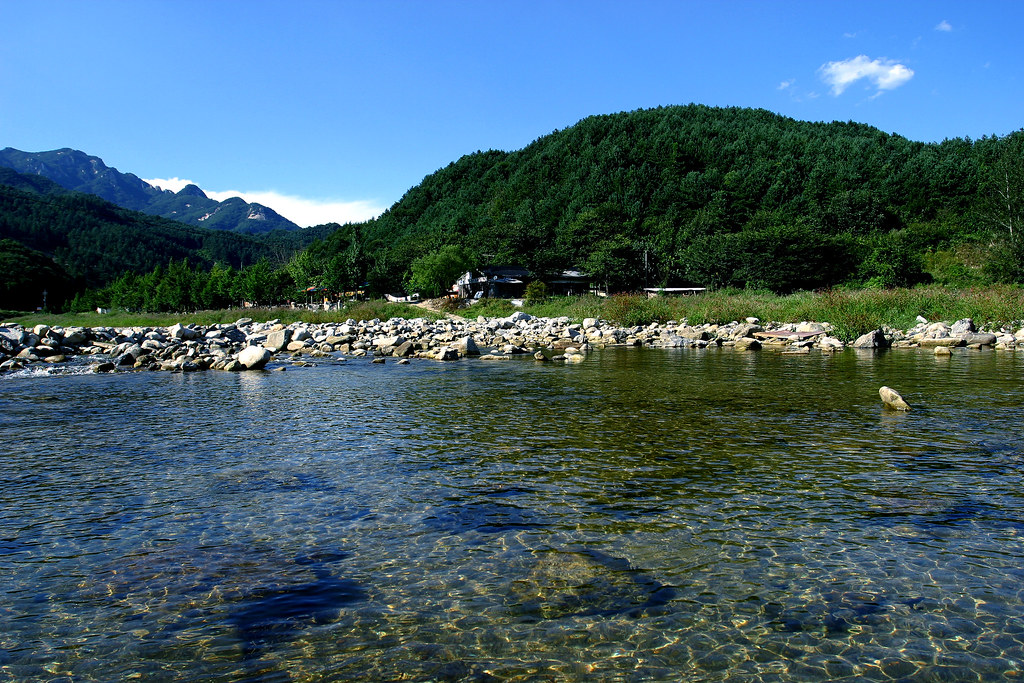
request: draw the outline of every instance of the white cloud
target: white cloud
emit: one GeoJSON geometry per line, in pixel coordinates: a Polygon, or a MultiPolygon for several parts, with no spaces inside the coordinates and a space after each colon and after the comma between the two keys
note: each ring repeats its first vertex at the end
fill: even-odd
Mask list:
{"type": "MultiPolygon", "coordinates": [[[[241,191],[213,191],[204,189],[205,194],[212,199],[223,201],[232,197],[239,197],[249,203],[259,203],[272,209],[302,227],[317,225],[333,222],[340,223],[365,221],[380,215],[387,208],[372,200],[361,200],[347,201],[332,199],[314,199],[268,191],[245,192],[241,191]]],[[[158,187],[176,192],[190,184],[199,184],[189,180],[175,177],[167,179],[146,179],[145,182],[158,187]]]]}
{"type": "Polygon", "coordinates": [[[953,31],[952,25],[948,21],[944,20],[934,27],[936,31],[949,32],[953,31]]]}
{"type": "Polygon", "coordinates": [[[884,59],[870,59],[863,54],[846,60],[829,62],[821,66],[818,70],[822,80],[831,87],[833,96],[841,95],[851,84],[865,78],[880,91],[891,90],[903,85],[913,77],[914,71],[896,61],[884,59]]]}
{"type": "Polygon", "coordinates": [[[791,79],[789,80],[785,80],[781,82],[777,88],[779,90],[785,90],[789,88],[794,85],[796,79],[791,79]]]}
{"type": "Polygon", "coordinates": [[[173,177],[175,178],[162,179],[158,178],[150,179],[144,179],[145,182],[165,190],[169,190],[176,193],[189,184],[193,184],[192,181],[173,177]]]}

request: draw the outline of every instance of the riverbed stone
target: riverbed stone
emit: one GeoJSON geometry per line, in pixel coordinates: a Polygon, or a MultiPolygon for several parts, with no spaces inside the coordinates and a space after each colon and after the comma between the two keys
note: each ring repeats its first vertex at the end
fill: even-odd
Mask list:
{"type": "Polygon", "coordinates": [[[974,321],[970,318],[964,318],[953,323],[950,329],[951,336],[963,336],[976,331],[976,327],[974,321]]]}
{"type": "Polygon", "coordinates": [[[256,370],[264,368],[271,358],[271,353],[266,347],[249,346],[238,353],[237,360],[246,370],[256,370]]]}
{"type": "Polygon", "coordinates": [[[888,348],[889,343],[885,336],[884,332],[880,329],[876,329],[861,336],[852,344],[853,348],[866,349],[881,349],[888,348]]]}
{"type": "Polygon", "coordinates": [[[976,345],[986,345],[990,346],[995,345],[997,338],[995,334],[987,333],[968,333],[964,338],[964,343],[969,346],[976,345]]]}
{"type": "Polygon", "coordinates": [[[945,347],[949,348],[963,345],[963,340],[955,337],[933,338],[926,338],[928,337],[920,339],[919,343],[922,348],[932,348],[945,347]]]}
{"type": "Polygon", "coordinates": [[[286,348],[291,339],[291,330],[285,328],[269,331],[266,340],[262,343],[263,348],[275,353],[281,351],[286,348]]]}
{"type": "Polygon", "coordinates": [[[745,351],[752,351],[760,349],[762,345],[758,340],[751,337],[740,337],[734,340],[733,345],[736,350],[745,351]]]}
{"type": "Polygon", "coordinates": [[[454,342],[452,345],[462,356],[480,356],[481,354],[480,350],[476,342],[472,336],[466,336],[454,342]]]}
{"type": "Polygon", "coordinates": [[[901,411],[909,411],[910,407],[900,394],[893,389],[887,386],[882,386],[879,390],[879,394],[884,406],[890,410],[901,411]]]}

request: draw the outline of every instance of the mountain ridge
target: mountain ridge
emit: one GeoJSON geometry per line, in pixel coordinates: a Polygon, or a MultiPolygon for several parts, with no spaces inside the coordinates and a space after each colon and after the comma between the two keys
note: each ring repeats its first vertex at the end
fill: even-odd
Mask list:
{"type": "Polygon", "coordinates": [[[19,173],[47,177],[66,189],[95,195],[124,208],[166,218],[191,225],[246,234],[259,234],[279,230],[300,230],[301,227],[264,205],[233,198],[222,202],[209,198],[203,190],[194,184],[184,187],[178,193],[151,185],[134,174],[122,172],[105,164],[101,158],[70,148],[39,152],[26,152],[8,147],[0,150],[0,167],[10,168],[19,173]]]}

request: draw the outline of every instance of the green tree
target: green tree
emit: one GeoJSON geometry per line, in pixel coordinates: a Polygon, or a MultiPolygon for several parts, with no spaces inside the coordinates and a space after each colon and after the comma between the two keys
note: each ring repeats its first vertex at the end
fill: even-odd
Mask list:
{"type": "Polygon", "coordinates": [[[409,288],[428,297],[436,297],[449,290],[459,277],[473,267],[474,259],[466,249],[457,245],[447,245],[436,251],[432,252],[413,261],[410,268],[409,288]]]}

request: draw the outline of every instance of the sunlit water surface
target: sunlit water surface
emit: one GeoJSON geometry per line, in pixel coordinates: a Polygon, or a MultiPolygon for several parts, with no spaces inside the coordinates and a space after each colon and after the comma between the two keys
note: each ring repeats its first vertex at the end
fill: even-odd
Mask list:
{"type": "Polygon", "coordinates": [[[1024,680],[1024,527],[1021,412],[1024,354],[973,352],[940,359],[924,352],[787,356],[769,352],[607,349],[578,365],[471,361],[373,365],[364,360],[261,373],[10,375],[0,377],[0,680],[295,680],[736,680],[1024,680]],[[877,391],[883,383],[898,389],[916,409],[908,414],[883,412],[877,391]]]}

